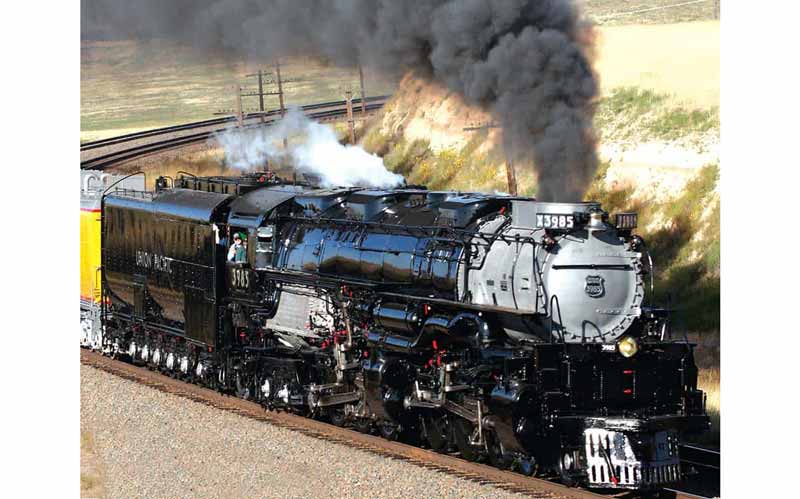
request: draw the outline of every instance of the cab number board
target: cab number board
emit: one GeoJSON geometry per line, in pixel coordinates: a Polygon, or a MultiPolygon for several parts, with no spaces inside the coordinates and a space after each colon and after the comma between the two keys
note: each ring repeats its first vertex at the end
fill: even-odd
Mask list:
{"type": "Polygon", "coordinates": [[[574,228],[574,215],[560,214],[536,214],[536,228],[569,229],[574,228]]]}
{"type": "Polygon", "coordinates": [[[249,277],[250,279],[249,273],[246,269],[242,268],[234,268],[236,267],[230,269],[231,281],[231,286],[235,288],[244,289],[250,288],[249,277]]]}

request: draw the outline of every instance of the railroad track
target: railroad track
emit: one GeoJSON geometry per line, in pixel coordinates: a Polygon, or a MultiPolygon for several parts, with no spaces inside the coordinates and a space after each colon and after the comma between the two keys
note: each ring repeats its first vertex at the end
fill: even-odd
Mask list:
{"type": "MultiPolygon", "coordinates": [[[[170,126],[122,135],[84,143],[80,147],[81,152],[155,136],[167,134],[211,126],[231,124],[236,122],[236,117],[232,116],[224,117],[189,123],[170,126]]],[[[346,102],[342,100],[300,106],[304,112],[320,110],[326,108],[344,108],[346,102]]],[[[249,113],[244,115],[244,123],[259,121],[262,116],[266,119],[275,117],[280,114],[279,108],[261,113],[249,113]]],[[[385,103],[389,96],[365,97],[365,104],[385,103]]],[[[361,99],[353,99],[354,112],[359,112],[361,99]]]]}
{"type": "Polygon", "coordinates": [[[680,445],[681,466],[686,478],[681,485],[681,492],[689,497],[720,497],[720,452],[718,451],[688,444],[680,445]]]}
{"type": "MultiPolygon", "coordinates": [[[[632,493],[608,494],[599,494],[576,488],[571,488],[545,480],[534,478],[461,459],[457,457],[438,453],[332,425],[319,421],[283,412],[267,411],[260,405],[169,377],[148,369],[110,358],[85,349],[81,349],[81,363],[147,386],[255,420],[262,421],[320,439],[367,451],[382,456],[405,461],[430,469],[537,498],[558,499],[632,499],[638,496],[632,493]]],[[[691,499],[700,497],[679,491],[668,490],[655,497],[678,499],[691,499]]]]}
{"type": "MultiPolygon", "coordinates": [[[[81,153],[98,153],[81,161],[81,170],[103,170],[109,167],[146,156],[207,141],[214,134],[225,130],[237,120],[231,117],[202,121],[130,134],[87,143],[81,145],[81,153]],[[164,135],[177,135],[177,136],[161,139],[164,135]],[[146,141],[145,143],[133,145],[133,142],[146,141]],[[109,152],[103,152],[103,148],[113,149],[109,152]],[[204,127],[204,131],[195,131],[204,127]]],[[[307,105],[301,108],[309,118],[319,121],[331,121],[346,116],[347,112],[344,101],[307,105]]],[[[268,126],[278,119],[280,110],[272,110],[267,112],[247,115],[244,128],[254,128],[262,126],[268,126]],[[263,115],[264,121],[260,121],[263,115]]],[[[387,100],[386,96],[366,98],[365,111],[372,112],[381,108],[387,100]]],[[[355,113],[360,112],[360,99],[353,103],[355,113]]]]}
{"type": "Polygon", "coordinates": [[[720,455],[719,451],[714,450],[701,447],[694,445],[686,444],[680,446],[681,461],[685,465],[693,466],[699,469],[718,472],[720,468],[720,455]]]}

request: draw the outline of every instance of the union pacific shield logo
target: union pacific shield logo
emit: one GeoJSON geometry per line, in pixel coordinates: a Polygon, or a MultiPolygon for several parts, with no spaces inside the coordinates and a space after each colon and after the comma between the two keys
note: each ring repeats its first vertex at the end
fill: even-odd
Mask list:
{"type": "Polygon", "coordinates": [[[605,291],[604,284],[604,279],[600,276],[595,275],[593,276],[591,275],[586,277],[585,287],[584,288],[587,295],[593,298],[598,298],[604,295],[605,291]]]}

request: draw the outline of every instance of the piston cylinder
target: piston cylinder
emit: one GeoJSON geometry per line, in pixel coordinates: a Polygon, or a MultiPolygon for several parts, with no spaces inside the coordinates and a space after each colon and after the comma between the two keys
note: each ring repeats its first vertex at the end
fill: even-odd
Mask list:
{"type": "Polygon", "coordinates": [[[373,308],[373,316],[377,325],[386,330],[396,331],[401,333],[414,334],[418,332],[421,325],[421,318],[414,306],[394,303],[382,303],[373,308]]]}

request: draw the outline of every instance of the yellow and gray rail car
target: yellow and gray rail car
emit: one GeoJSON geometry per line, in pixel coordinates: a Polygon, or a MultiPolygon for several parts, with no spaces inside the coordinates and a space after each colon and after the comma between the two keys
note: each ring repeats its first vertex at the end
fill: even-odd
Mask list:
{"type": "MultiPolygon", "coordinates": [[[[107,188],[122,178],[121,176],[89,171],[81,171],[80,224],[80,317],[81,331],[80,342],[81,346],[100,349],[102,344],[102,338],[100,320],[101,298],[101,204],[103,193],[107,188]]],[[[143,189],[144,181],[142,177],[131,177],[117,184],[120,188],[143,189]]]]}

